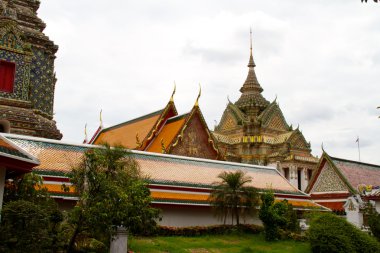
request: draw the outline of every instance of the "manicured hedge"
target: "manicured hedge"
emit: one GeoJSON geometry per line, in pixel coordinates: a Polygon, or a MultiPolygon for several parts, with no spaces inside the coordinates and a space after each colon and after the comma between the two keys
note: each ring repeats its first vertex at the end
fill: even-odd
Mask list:
{"type": "Polygon", "coordinates": [[[343,218],[339,217],[334,214],[328,213],[323,214],[319,214],[312,219],[310,224],[309,235],[312,251],[314,253],[357,253],[373,253],[380,252],[380,245],[375,238],[361,231],[348,222],[343,218]]]}
{"type": "Polygon", "coordinates": [[[183,227],[172,227],[162,226],[158,227],[157,232],[156,230],[156,235],[161,236],[191,236],[212,235],[216,235],[234,233],[239,232],[251,234],[257,234],[263,231],[263,227],[255,225],[241,225],[237,226],[231,225],[216,225],[214,226],[205,226],[183,227]]]}

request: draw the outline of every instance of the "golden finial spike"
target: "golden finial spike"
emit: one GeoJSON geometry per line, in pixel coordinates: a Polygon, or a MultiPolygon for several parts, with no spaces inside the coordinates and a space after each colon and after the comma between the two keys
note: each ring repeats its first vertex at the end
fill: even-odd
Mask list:
{"type": "Polygon", "coordinates": [[[170,102],[174,102],[174,96],[176,92],[176,83],[174,80],[174,87],[170,100],[170,102]]]}
{"type": "Polygon", "coordinates": [[[102,108],[100,111],[100,117],[99,115],[100,119],[100,128],[103,128],[103,124],[102,115],[102,108]]]}
{"type": "Polygon", "coordinates": [[[201,85],[199,82],[199,93],[196,100],[195,105],[195,106],[199,106],[199,99],[201,95],[201,85]]]}

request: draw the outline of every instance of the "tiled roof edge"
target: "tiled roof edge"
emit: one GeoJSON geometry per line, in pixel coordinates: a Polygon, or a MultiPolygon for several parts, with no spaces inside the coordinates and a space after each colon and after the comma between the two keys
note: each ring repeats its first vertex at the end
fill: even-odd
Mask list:
{"type": "Polygon", "coordinates": [[[340,158],[330,156],[331,159],[334,160],[345,162],[352,163],[360,165],[363,165],[375,167],[379,169],[380,169],[380,165],[373,164],[367,163],[356,161],[340,158]]]}

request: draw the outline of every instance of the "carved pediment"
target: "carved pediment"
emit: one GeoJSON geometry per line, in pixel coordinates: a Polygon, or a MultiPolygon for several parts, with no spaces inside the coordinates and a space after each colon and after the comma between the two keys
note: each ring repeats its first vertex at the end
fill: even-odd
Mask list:
{"type": "Polygon", "coordinates": [[[285,119],[281,110],[276,102],[273,102],[263,111],[259,117],[259,118],[262,122],[262,126],[265,128],[268,128],[283,131],[288,131],[289,127],[285,119]]]}
{"type": "Polygon", "coordinates": [[[322,169],[320,174],[311,192],[313,193],[318,192],[325,192],[344,191],[349,191],[349,190],[347,186],[340,177],[335,171],[329,164],[330,163],[326,163],[322,169]]]}
{"type": "Polygon", "coordinates": [[[232,114],[232,113],[227,111],[223,117],[219,125],[218,126],[218,131],[226,131],[234,129],[238,124],[237,120],[235,118],[232,114]]]}
{"type": "Polygon", "coordinates": [[[299,130],[295,130],[288,140],[292,148],[305,149],[310,149],[310,145],[305,139],[303,135],[299,130]]]}

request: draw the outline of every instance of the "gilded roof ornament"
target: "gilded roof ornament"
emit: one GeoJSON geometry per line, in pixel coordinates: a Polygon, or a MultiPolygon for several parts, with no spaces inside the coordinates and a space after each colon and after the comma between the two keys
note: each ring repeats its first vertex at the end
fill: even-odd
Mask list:
{"type": "Polygon", "coordinates": [[[201,85],[199,82],[199,94],[198,95],[194,106],[199,106],[199,99],[201,96],[201,85]]]}
{"type": "Polygon", "coordinates": [[[165,144],[163,138],[161,138],[161,151],[164,155],[166,152],[165,144]]]}
{"type": "Polygon", "coordinates": [[[176,92],[176,84],[174,80],[174,87],[170,100],[170,102],[174,102],[174,96],[176,92]]]}

